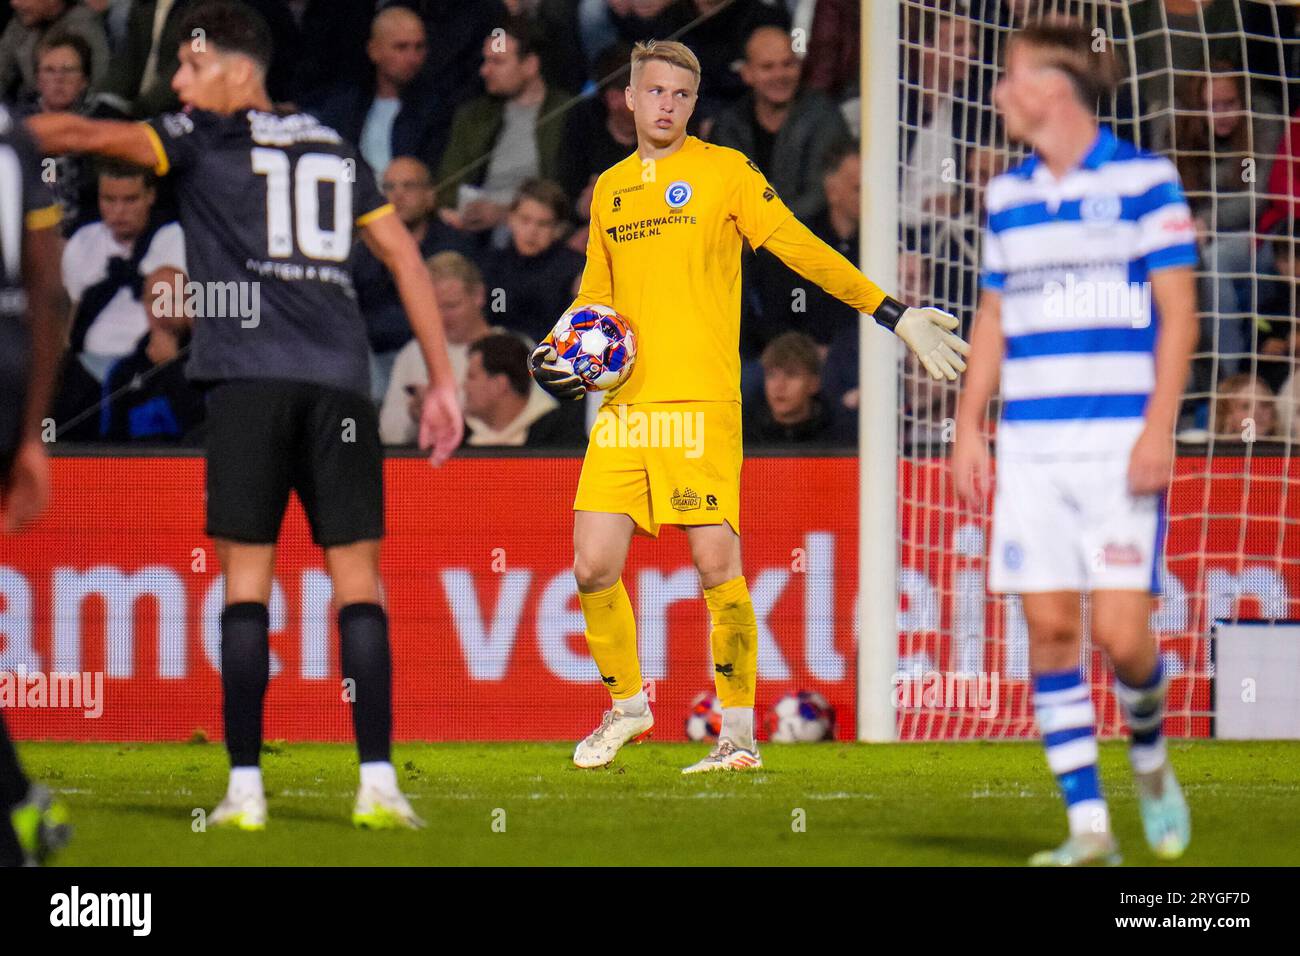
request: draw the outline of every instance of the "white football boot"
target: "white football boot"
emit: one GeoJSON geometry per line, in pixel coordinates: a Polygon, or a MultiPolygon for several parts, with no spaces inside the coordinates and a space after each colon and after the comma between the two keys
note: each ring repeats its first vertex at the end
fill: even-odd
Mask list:
{"type": "Polygon", "coordinates": [[[1189,808],[1167,759],[1160,769],[1150,774],[1135,774],[1144,833],[1152,852],[1161,860],[1175,860],[1184,854],[1190,840],[1191,826],[1189,808]]]}
{"type": "Polygon", "coordinates": [[[752,750],[740,747],[729,738],[722,738],[714,748],[706,757],[682,770],[682,774],[689,774],[719,771],[740,771],[762,768],[762,761],[756,747],[752,750]]]}
{"type": "Polygon", "coordinates": [[[627,714],[615,708],[606,711],[599,726],[577,745],[573,757],[574,766],[584,769],[600,768],[611,763],[620,748],[629,742],[639,743],[650,735],[654,721],[648,706],[642,714],[627,714]]]}
{"type": "Polygon", "coordinates": [[[426,824],[415,812],[406,797],[398,789],[381,787],[371,784],[362,784],[359,789],[351,820],[357,828],[374,830],[387,829],[422,829],[426,824]]]}
{"type": "Polygon", "coordinates": [[[267,804],[263,794],[255,793],[232,794],[228,792],[209,817],[208,822],[210,826],[231,828],[246,831],[260,831],[265,829],[267,818],[267,804]]]}
{"type": "Polygon", "coordinates": [[[1028,862],[1030,867],[1074,867],[1097,866],[1118,866],[1122,861],[1118,846],[1112,834],[1108,832],[1096,833],[1084,833],[1072,836],[1057,848],[1041,851],[1033,855],[1028,862]]]}

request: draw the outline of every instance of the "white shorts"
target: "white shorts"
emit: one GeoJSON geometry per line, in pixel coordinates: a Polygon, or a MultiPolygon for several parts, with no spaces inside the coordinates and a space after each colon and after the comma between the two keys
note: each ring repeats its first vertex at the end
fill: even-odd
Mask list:
{"type": "Polygon", "coordinates": [[[1088,460],[1058,461],[1012,460],[998,463],[988,588],[997,594],[1057,591],[1134,590],[1159,593],[1159,569],[1163,560],[1165,522],[1164,495],[1157,494],[1134,497],[1127,488],[1128,456],[1088,460]]]}

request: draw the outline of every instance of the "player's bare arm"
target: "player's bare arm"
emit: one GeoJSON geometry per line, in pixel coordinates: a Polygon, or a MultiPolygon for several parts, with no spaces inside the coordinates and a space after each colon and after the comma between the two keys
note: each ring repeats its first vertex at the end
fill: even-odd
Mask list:
{"type": "Polygon", "coordinates": [[[1168,486],[1174,458],[1174,434],[1181,397],[1186,386],[1191,357],[1198,334],[1195,282],[1190,266],[1157,271],[1151,275],[1152,296],[1160,317],[1155,354],[1155,384],[1146,410],[1144,428],[1131,453],[1128,477],[1130,491],[1135,495],[1161,492],[1168,486]]]}
{"type": "Polygon", "coordinates": [[[4,531],[14,533],[44,510],[49,498],[49,469],[45,446],[41,437],[42,422],[51,401],[65,333],[62,317],[66,308],[58,264],[61,258],[61,241],[56,222],[44,228],[26,230],[23,243],[22,267],[28,302],[27,319],[31,328],[31,362],[22,437],[3,496],[4,531]]]}
{"type": "Polygon", "coordinates": [[[156,134],[146,124],[132,121],[94,120],[68,113],[49,113],[32,116],[27,121],[28,129],[45,155],[62,155],[68,153],[87,153],[115,159],[153,169],[160,175],[166,173],[166,161],[156,134]]]}
{"type": "Polygon", "coordinates": [[[1005,344],[1000,320],[1001,294],[987,289],[982,294],[972,330],[969,355],[957,411],[955,445],[950,464],[957,493],[962,500],[972,505],[982,503],[988,490],[989,454],[984,428],[987,406],[997,391],[1005,344]]]}
{"type": "Polygon", "coordinates": [[[442,320],[437,308],[433,284],[414,240],[395,213],[388,212],[378,216],[362,226],[362,235],[368,247],[393,275],[403,307],[418,342],[428,370],[430,384],[425,396],[419,434],[420,447],[431,452],[430,461],[435,467],[443,463],[460,445],[463,435],[463,421],[448,353],[442,320]]]}
{"type": "Polygon", "coordinates": [[[901,338],[915,354],[934,380],[955,380],[966,367],[962,356],[969,352],[969,345],[953,332],[960,324],[956,317],[939,309],[909,307],[889,297],[838,252],[814,234],[796,218],[790,216],[776,229],[763,245],[792,269],[840,300],[870,315],[901,338]]]}

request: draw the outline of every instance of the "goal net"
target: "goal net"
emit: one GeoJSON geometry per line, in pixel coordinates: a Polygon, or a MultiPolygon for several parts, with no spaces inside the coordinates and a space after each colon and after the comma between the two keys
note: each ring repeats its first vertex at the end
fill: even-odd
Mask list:
{"type": "MultiPolygon", "coordinates": [[[[1296,374],[1296,292],[1300,279],[1295,212],[1300,203],[1300,49],[1293,6],[1276,3],[1071,0],[903,0],[900,16],[898,285],[909,301],[928,301],[959,316],[968,335],[977,300],[984,193],[988,180],[1024,156],[999,125],[992,95],[1008,38],[1017,27],[1045,15],[1070,15],[1092,26],[1097,44],[1112,44],[1126,77],[1099,117],[1119,135],[1175,160],[1199,228],[1198,307],[1201,333],[1178,427],[1178,460],[1166,503],[1167,535],[1161,578],[1163,593],[1151,618],[1170,683],[1168,732],[1199,737],[1213,733],[1211,624],[1216,620],[1300,618],[1300,470],[1292,456],[1300,425],[1296,374]]],[[[1026,627],[1018,598],[989,595],[985,586],[991,505],[972,509],[957,502],[945,461],[952,446],[957,387],[934,383],[910,361],[901,360],[898,426],[899,649],[892,690],[900,739],[1021,737],[1034,734],[1026,627]]],[[[1091,681],[1102,734],[1121,732],[1108,666],[1087,640],[1086,608],[1081,666],[1091,681]]]]}

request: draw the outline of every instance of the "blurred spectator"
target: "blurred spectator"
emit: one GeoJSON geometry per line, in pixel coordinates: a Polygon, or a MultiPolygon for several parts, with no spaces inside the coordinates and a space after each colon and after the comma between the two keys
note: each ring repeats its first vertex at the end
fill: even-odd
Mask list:
{"type": "Polygon", "coordinates": [[[749,446],[804,444],[827,444],[834,440],[832,412],[819,394],[821,387],[820,377],[822,362],[816,343],[809,337],[797,332],[786,332],[768,344],[761,357],[763,373],[763,397],[759,402],[746,404],[744,411],[744,443],[749,446]]]}
{"type": "Polygon", "coordinates": [[[1276,401],[1278,422],[1277,433],[1279,438],[1289,441],[1300,441],[1300,370],[1292,372],[1279,390],[1276,401]]]}
{"type": "MultiPolygon", "coordinates": [[[[492,331],[506,331],[489,326],[484,314],[486,295],[482,276],[477,267],[464,256],[454,251],[445,251],[432,256],[427,262],[444,328],[451,367],[458,387],[462,387],[468,362],[468,348],[476,340],[492,331]]],[[[417,340],[412,338],[399,352],[393,366],[380,414],[380,431],[383,442],[390,445],[408,445],[416,442],[421,408],[428,383],[428,372],[417,340]]]]}
{"type": "Polygon", "coordinates": [[[918,44],[905,50],[907,83],[902,92],[904,132],[902,139],[903,163],[899,210],[901,224],[911,229],[933,224],[954,214],[960,206],[952,184],[964,182],[962,163],[966,143],[990,141],[972,128],[979,118],[993,115],[973,99],[962,96],[974,50],[970,22],[961,16],[955,0],[921,0],[920,5],[907,7],[907,36],[916,38],[918,44]]]}
{"type": "Polygon", "coordinates": [[[276,51],[276,65],[284,67],[284,88],[274,92],[275,98],[303,104],[307,97],[337,84],[364,87],[373,75],[373,66],[367,54],[367,46],[359,42],[359,37],[368,36],[375,13],[376,0],[284,0],[290,19],[291,32],[284,46],[276,51]]]}
{"type": "MultiPolygon", "coordinates": [[[[80,35],[52,31],[43,37],[37,48],[37,89],[34,97],[28,100],[20,111],[21,115],[28,116],[44,112],[87,112],[86,94],[89,82],[90,47],[80,35]]],[[[86,174],[88,159],[78,154],[67,154],[48,158],[53,164],[54,175],[50,184],[63,211],[62,227],[65,237],[94,216],[94,183],[86,174]]]]}
{"type": "Polygon", "coordinates": [[[1214,59],[1228,59],[1254,77],[1254,87],[1280,102],[1283,70],[1281,37],[1294,36],[1295,18],[1291,5],[1251,0],[1135,0],[1127,4],[1125,16],[1111,19],[1116,28],[1132,29],[1133,61],[1140,66],[1139,90],[1140,114],[1157,129],[1171,125],[1170,109],[1174,106],[1176,77],[1207,72],[1214,59]]]}
{"type": "MultiPolygon", "coordinates": [[[[840,431],[854,439],[861,400],[859,385],[860,341],[860,321],[840,326],[830,344],[822,372],[823,395],[831,405],[837,418],[841,423],[840,431]]],[[[927,302],[931,301],[929,260],[925,255],[914,251],[900,251],[898,262],[900,300],[908,302],[927,302]]],[[[916,380],[920,375],[914,365],[909,367],[910,378],[905,376],[905,381],[916,380]]],[[[904,415],[915,417],[914,409],[909,412],[907,402],[909,392],[904,394],[904,415]]]]}
{"type": "MultiPolygon", "coordinates": [[[[104,87],[98,101],[122,115],[143,118],[178,109],[179,102],[170,84],[178,66],[178,48],[189,39],[180,33],[185,15],[205,0],[134,0],[127,16],[125,36],[113,57],[103,84],[92,81],[92,91],[104,87]]],[[[267,75],[267,87],[273,99],[282,99],[287,93],[292,70],[295,25],[286,0],[242,0],[266,20],[276,54],[267,75]]]]}
{"type": "Polygon", "coordinates": [[[184,307],[185,272],[169,266],[153,271],[145,277],[142,299],[150,330],[139,340],[134,351],[113,365],[106,380],[105,393],[114,397],[103,409],[101,417],[103,438],[113,442],[146,441],[156,443],[194,442],[196,430],[204,418],[205,406],[203,393],[186,379],[182,358],[189,345],[192,322],[184,307]]]}
{"type": "Polygon", "coordinates": [[[836,100],[857,91],[859,79],[860,33],[860,0],[789,0],[792,16],[791,36],[802,36],[804,42],[795,47],[802,63],[802,82],[806,88],[820,90],[836,100]]]}
{"type": "Polygon", "coordinates": [[[775,27],[760,27],[749,36],[740,75],[751,92],[719,114],[709,136],[712,142],[741,151],[757,165],[797,217],[806,220],[824,210],[826,202],[821,181],[824,161],[833,144],[848,137],[848,130],[832,101],[818,90],[800,89],[799,64],[787,33],[775,27]]]}
{"type": "Polygon", "coordinates": [[[439,201],[445,219],[458,228],[474,232],[490,229],[501,223],[517,190],[528,178],[555,179],[564,127],[560,111],[568,95],[548,87],[541,74],[539,50],[543,39],[529,20],[513,17],[484,41],[482,74],[487,92],[456,110],[449,142],[439,170],[439,201]]]}
{"type": "Polygon", "coordinates": [[[466,426],[464,444],[473,447],[579,447],[585,442],[580,402],[559,403],[534,385],[528,366],[529,347],[514,334],[492,333],[478,339],[470,346],[468,364],[464,385],[466,426]]]}
{"type": "Polygon", "coordinates": [[[100,15],[105,31],[110,54],[118,53],[125,41],[130,10],[134,0],[82,0],[87,6],[100,15]]]}
{"type": "Polygon", "coordinates": [[[484,39],[509,16],[505,5],[499,0],[398,0],[385,0],[383,6],[401,5],[417,11],[425,22],[427,35],[433,39],[427,52],[426,73],[434,94],[454,112],[456,107],[481,93],[483,88],[480,72],[484,39]]]}
{"type": "MultiPolygon", "coordinates": [[[[633,115],[626,105],[624,90],[628,83],[631,47],[617,42],[599,56],[595,65],[594,76],[598,84],[597,93],[573,106],[566,118],[563,142],[570,145],[561,151],[558,158],[558,182],[569,197],[575,197],[574,210],[577,222],[584,225],[589,221],[592,189],[598,175],[636,150],[637,141],[633,115]]],[[[574,232],[574,247],[579,251],[585,250],[586,228],[574,232]]]]}
{"type": "Polygon", "coordinates": [[[1179,85],[1172,146],[1178,170],[1196,222],[1205,273],[1200,280],[1203,343],[1221,354],[1221,374],[1235,374],[1251,350],[1250,319],[1237,287],[1254,272],[1255,182],[1268,179],[1269,165],[1282,134],[1274,111],[1260,103],[1261,111],[1253,116],[1247,110],[1246,77],[1227,60],[1215,60],[1208,75],[1187,77],[1179,85]]]}
{"type": "MultiPolygon", "coordinates": [[[[351,269],[359,306],[366,323],[372,355],[372,398],[377,403],[382,402],[397,353],[413,335],[392,274],[374,255],[366,243],[358,242],[352,252],[351,269]]],[[[469,254],[469,241],[465,235],[444,223],[435,215],[436,193],[429,168],[417,158],[398,156],[389,164],[380,181],[381,189],[416,241],[425,259],[447,249],[469,254]]]]}
{"type": "Polygon", "coordinates": [[[317,98],[306,97],[307,109],[323,123],[337,130],[344,138],[356,144],[378,179],[395,156],[413,156],[432,168],[437,163],[448,133],[449,113],[438,110],[426,87],[416,81],[426,59],[426,35],[423,21],[409,9],[394,6],[381,11],[373,20],[366,50],[373,67],[367,83],[361,86],[346,82],[334,85],[317,98]]]}
{"type": "MultiPolygon", "coordinates": [[[[1253,341],[1248,341],[1245,359],[1249,361],[1253,351],[1258,357],[1257,375],[1277,390],[1293,371],[1297,358],[1297,317],[1300,304],[1300,222],[1287,221],[1278,228],[1268,245],[1271,261],[1267,267],[1262,267],[1255,278],[1256,292],[1253,341]]],[[[1222,356],[1218,356],[1221,369],[1225,363],[1222,356]]]]}
{"type": "Polygon", "coordinates": [[[1232,376],[1219,383],[1210,430],[1215,437],[1225,440],[1246,441],[1272,437],[1276,432],[1277,420],[1274,392],[1267,384],[1248,373],[1232,376]]]}
{"type": "Polygon", "coordinates": [[[680,7],[685,8],[684,19],[692,20],[704,18],[679,38],[695,52],[701,63],[702,78],[697,109],[697,122],[716,116],[721,110],[740,99],[746,92],[745,82],[739,77],[738,64],[744,59],[746,41],[755,30],[763,26],[773,26],[788,34],[790,19],[787,9],[756,0],[681,0],[680,7]]]}
{"type": "Polygon", "coordinates": [[[507,218],[509,239],[504,249],[487,251],[482,260],[482,268],[489,290],[489,309],[502,325],[538,341],[545,336],[573,299],[586,258],[560,241],[569,203],[559,186],[546,180],[529,180],[523,184],[510,207],[507,218]]]}
{"type": "Polygon", "coordinates": [[[54,31],[80,36],[90,48],[90,87],[95,90],[103,84],[109,61],[107,39],[98,13],[74,0],[12,0],[14,15],[0,36],[0,97],[10,100],[37,95],[36,47],[47,34],[54,31]]]}
{"type": "MultiPolygon", "coordinates": [[[[61,426],[99,402],[103,384],[113,363],[134,351],[139,340],[150,328],[142,296],[145,276],[165,265],[184,271],[186,266],[183,238],[179,224],[152,216],[156,195],[152,174],[140,167],[105,164],[98,174],[98,206],[102,220],[82,227],[67,241],[62,258],[62,280],[74,307],[68,347],[55,406],[55,421],[61,426]]],[[[100,419],[92,414],[68,432],[60,431],[59,439],[84,440],[98,436],[100,419]]]]}
{"type": "MultiPolygon", "coordinates": [[[[759,304],[746,328],[742,328],[742,355],[751,359],[758,356],[774,338],[786,331],[801,331],[825,348],[844,329],[852,329],[856,339],[857,312],[792,270],[767,250],[760,248],[749,258],[750,277],[759,304]]],[[[856,266],[859,254],[860,163],[857,145],[849,140],[840,140],[825,151],[816,170],[827,204],[805,223],[812,232],[843,255],[856,266]]]]}

